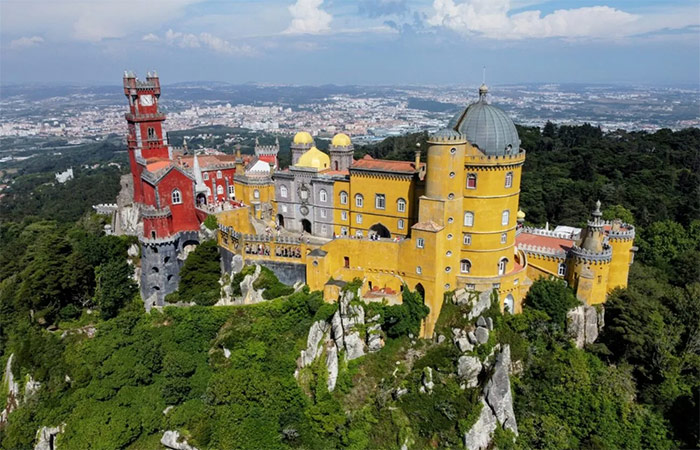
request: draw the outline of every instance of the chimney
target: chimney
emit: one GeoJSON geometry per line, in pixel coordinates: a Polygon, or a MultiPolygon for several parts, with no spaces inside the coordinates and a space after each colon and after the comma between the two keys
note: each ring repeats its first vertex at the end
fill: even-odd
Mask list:
{"type": "Polygon", "coordinates": [[[418,171],[420,170],[420,164],[421,154],[420,149],[417,149],[415,152],[415,170],[418,171]]]}

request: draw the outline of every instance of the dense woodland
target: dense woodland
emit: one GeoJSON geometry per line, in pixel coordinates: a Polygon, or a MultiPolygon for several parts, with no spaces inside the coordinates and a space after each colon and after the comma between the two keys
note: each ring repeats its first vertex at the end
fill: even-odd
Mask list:
{"type": "MultiPolygon", "coordinates": [[[[320,293],[301,291],[293,294],[269,272],[263,279],[270,301],[250,306],[211,307],[219,259],[212,245],[202,245],[187,259],[178,301],[193,301],[197,307],[171,307],[145,314],[137,294],[127,250],[134,240],[102,235],[103,219],[91,214],[91,204],[112,200],[118,189],[118,171],[76,172],[76,179],[62,185],[54,184],[51,173],[23,169],[0,206],[0,368],[14,354],[12,370],[22,386],[31,378],[42,383],[37,393],[24,400],[0,431],[0,448],[32,449],[38,428],[66,423],[58,448],[103,449],[155,449],[164,430],[179,429],[197,448],[396,448],[408,441],[410,448],[461,448],[461,436],[479,414],[476,389],[461,390],[453,376],[457,352],[452,342],[413,339],[425,311],[416,294],[406,292],[402,307],[366,306],[369,314],[379,313],[387,341],[382,351],[342,364],[335,392],[328,393],[322,367],[314,364],[295,380],[296,363],[311,324],[334,313],[335,305],[322,303],[320,293]],[[430,396],[416,390],[426,366],[436,370],[435,389],[430,396]],[[398,399],[391,394],[399,387],[409,387],[409,393],[398,399]]],[[[565,332],[565,311],[577,302],[569,288],[558,282],[543,279],[532,286],[523,315],[502,315],[495,307],[488,311],[496,329],[481,354],[498,343],[510,344],[514,360],[520,361],[523,370],[511,377],[519,437],[498,431],[495,442],[501,449],[547,449],[692,448],[700,446],[700,197],[700,129],[646,133],[603,133],[595,127],[548,126],[543,129],[520,128],[523,147],[529,150],[522,183],[521,205],[530,224],[583,224],[597,198],[604,203],[606,217],[618,216],[636,225],[639,250],[627,290],[617,290],[606,303],[606,327],[597,342],[580,351],[574,347],[565,332]]],[[[411,159],[417,141],[426,150],[424,135],[411,135],[357,150],[378,157],[411,159]]],[[[464,308],[446,302],[436,330],[445,335],[463,319],[464,308]]],[[[7,391],[3,382],[0,408],[7,391]]]]}

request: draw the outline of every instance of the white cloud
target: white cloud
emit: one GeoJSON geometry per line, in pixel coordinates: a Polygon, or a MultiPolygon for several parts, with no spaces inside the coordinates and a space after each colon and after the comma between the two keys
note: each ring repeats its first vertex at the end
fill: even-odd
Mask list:
{"type": "Polygon", "coordinates": [[[187,6],[204,0],[150,0],[146,2],[130,0],[75,0],[67,1],[45,0],[23,0],[3,2],[1,16],[3,33],[19,35],[37,34],[58,39],[70,38],[81,41],[98,42],[104,39],[123,37],[135,32],[142,33],[157,29],[169,21],[183,16],[187,6]]]}
{"type": "Polygon", "coordinates": [[[182,48],[206,48],[216,52],[228,54],[239,53],[252,53],[252,49],[246,45],[235,45],[224,39],[207,32],[203,32],[198,34],[178,32],[168,29],[162,38],[152,33],[143,36],[141,40],[149,42],[163,42],[169,45],[176,46],[182,48]]]}
{"type": "Polygon", "coordinates": [[[285,32],[288,34],[321,34],[330,31],[330,23],[333,19],[332,15],[321,9],[323,0],[298,0],[293,5],[289,6],[289,10],[292,16],[292,22],[285,32]]]}
{"type": "Polygon", "coordinates": [[[39,36],[32,36],[30,37],[22,37],[11,41],[9,45],[10,49],[18,49],[32,47],[39,45],[44,42],[43,38],[39,36]]]}
{"type": "Polygon", "coordinates": [[[433,0],[434,15],[428,19],[429,25],[442,26],[465,35],[480,35],[488,38],[499,39],[548,38],[552,37],[567,38],[612,38],[626,36],[646,31],[640,20],[641,16],[606,6],[599,6],[557,10],[545,15],[537,10],[508,15],[512,9],[510,0],[467,0],[458,4],[453,0],[433,0]]]}

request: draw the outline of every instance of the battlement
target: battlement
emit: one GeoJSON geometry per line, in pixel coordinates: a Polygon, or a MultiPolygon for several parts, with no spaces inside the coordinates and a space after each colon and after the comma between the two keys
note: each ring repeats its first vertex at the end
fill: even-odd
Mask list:
{"type": "Polygon", "coordinates": [[[106,204],[102,203],[104,204],[100,204],[94,205],[92,206],[96,213],[102,215],[110,215],[117,210],[118,206],[116,203],[108,204],[106,204]]]}
{"type": "Polygon", "coordinates": [[[499,166],[502,165],[512,165],[524,163],[526,156],[526,152],[524,149],[520,149],[517,153],[502,155],[465,155],[465,165],[499,166]]]}
{"type": "Polygon", "coordinates": [[[529,227],[523,227],[518,230],[518,234],[525,233],[537,235],[557,238],[561,239],[574,240],[578,238],[578,234],[572,236],[571,234],[563,233],[559,233],[549,230],[539,228],[529,227]]]}
{"type": "Polygon", "coordinates": [[[147,72],[146,80],[139,80],[136,76],[133,71],[124,71],[123,84],[126,95],[135,95],[138,90],[154,90],[156,95],[160,95],[160,85],[159,78],[156,72],[147,72]]]}
{"type": "Polygon", "coordinates": [[[610,262],[612,258],[612,249],[609,245],[604,245],[603,250],[600,252],[588,250],[578,246],[574,246],[570,251],[573,256],[578,259],[588,262],[610,262]]]}
{"type": "Polygon", "coordinates": [[[563,250],[548,247],[531,245],[527,244],[518,244],[517,247],[520,250],[526,253],[532,253],[547,256],[551,256],[559,258],[564,259],[566,258],[567,252],[563,250]]]}
{"type": "Polygon", "coordinates": [[[274,145],[261,145],[255,147],[255,154],[258,155],[277,155],[279,151],[279,147],[274,145]]]}
{"type": "Polygon", "coordinates": [[[159,209],[152,206],[148,205],[142,208],[142,216],[145,218],[160,218],[167,217],[171,215],[171,211],[168,205],[163,208],[159,209]]]}

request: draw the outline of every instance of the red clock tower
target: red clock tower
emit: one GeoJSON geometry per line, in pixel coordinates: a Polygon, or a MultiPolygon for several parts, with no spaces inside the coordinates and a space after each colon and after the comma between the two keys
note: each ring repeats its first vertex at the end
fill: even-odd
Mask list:
{"type": "Polygon", "coordinates": [[[131,171],[134,178],[134,201],[138,203],[144,203],[144,197],[140,179],[143,168],[149,161],[161,159],[166,160],[171,158],[169,148],[163,137],[162,123],[165,119],[165,114],[158,111],[158,103],[161,91],[159,79],[156,73],[148,73],[145,81],[138,80],[132,72],[125,72],[123,80],[124,92],[129,102],[129,112],[125,114],[128,125],[128,132],[127,141],[131,171]]]}

